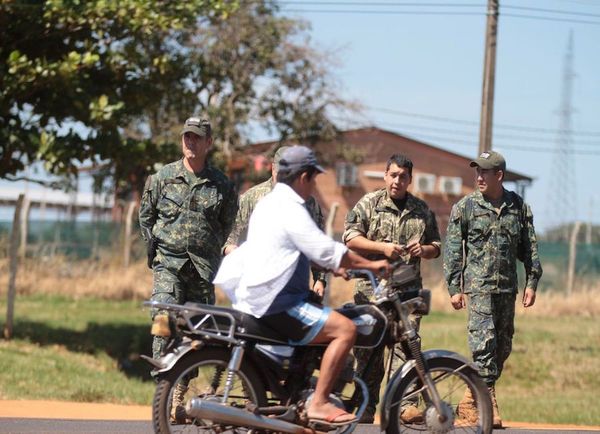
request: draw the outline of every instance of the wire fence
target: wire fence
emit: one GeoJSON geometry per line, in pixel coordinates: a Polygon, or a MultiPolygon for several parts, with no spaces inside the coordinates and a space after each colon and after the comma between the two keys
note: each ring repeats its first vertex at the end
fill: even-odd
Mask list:
{"type": "MultiPolygon", "coordinates": [[[[93,222],[89,221],[30,221],[28,227],[26,256],[32,258],[50,258],[58,256],[66,257],[73,261],[92,260],[109,257],[119,258],[123,257],[124,235],[124,224],[120,222],[104,221],[93,222]]],[[[141,259],[145,254],[145,249],[139,233],[139,228],[136,221],[133,228],[133,240],[131,248],[132,260],[141,259]]],[[[6,256],[7,249],[12,223],[0,221],[0,245],[2,249],[2,256],[6,256]]]]}
{"type": "MultiPolygon", "coordinates": [[[[112,258],[117,262],[122,261],[124,244],[124,223],[108,221],[89,222],[81,221],[31,221],[28,227],[26,256],[30,258],[52,258],[58,256],[66,257],[72,262],[112,258]]],[[[539,255],[545,272],[539,284],[539,290],[558,291],[566,290],[569,255],[569,243],[557,241],[539,241],[539,255]]],[[[582,288],[600,287],[600,243],[587,244],[581,243],[576,246],[575,275],[575,290],[582,288]]],[[[131,247],[131,259],[135,261],[145,259],[145,249],[136,220],[133,229],[133,241],[131,247]]],[[[0,222],[0,239],[1,255],[6,258],[11,227],[11,222],[0,222]]],[[[519,282],[524,283],[523,267],[519,267],[519,282]]],[[[441,260],[431,264],[434,268],[440,268],[439,273],[441,278],[441,260]]],[[[436,270],[430,270],[437,274],[436,270]]]]}

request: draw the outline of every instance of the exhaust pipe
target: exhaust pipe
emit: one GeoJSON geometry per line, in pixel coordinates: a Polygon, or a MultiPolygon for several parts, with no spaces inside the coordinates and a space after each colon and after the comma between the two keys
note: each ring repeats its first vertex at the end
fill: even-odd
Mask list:
{"type": "Polygon", "coordinates": [[[186,411],[189,416],[196,418],[209,420],[221,424],[262,429],[277,432],[283,432],[293,434],[303,434],[306,432],[304,427],[280,420],[250,413],[249,411],[224,405],[216,402],[202,400],[198,398],[192,398],[186,405],[186,411]]]}

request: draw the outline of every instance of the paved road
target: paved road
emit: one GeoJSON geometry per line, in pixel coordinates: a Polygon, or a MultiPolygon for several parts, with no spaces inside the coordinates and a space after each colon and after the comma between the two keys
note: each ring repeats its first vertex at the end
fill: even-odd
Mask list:
{"type": "MultiPolygon", "coordinates": [[[[97,421],[53,419],[34,419],[0,418],[0,434],[41,434],[45,433],[54,434],[62,433],[115,434],[125,433],[130,434],[152,434],[151,422],[147,421],[97,421]]],[[[518,429],[510,428],[502,430],[495,430],[494,434],[556,434],[565,432],[569,434],[581,433],[583,434],[600,433],[600,430],[567,430],[563,428],[559,430],[525,429],[518,429]]],[[[379,434],[379,427],[375,425],[359,425],[355,432],[357,434],[379,434]]]]}

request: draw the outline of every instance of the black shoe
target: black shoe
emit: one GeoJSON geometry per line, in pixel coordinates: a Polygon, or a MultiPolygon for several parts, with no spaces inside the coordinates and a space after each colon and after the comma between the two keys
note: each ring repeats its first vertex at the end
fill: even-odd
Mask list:
{"type": "Polygon", "coordinates": [[[371,409],[366,409],[359,421],[359,423],[364,424],[373,424],[374,422],[374,411],[370,410],[371,409]]]}

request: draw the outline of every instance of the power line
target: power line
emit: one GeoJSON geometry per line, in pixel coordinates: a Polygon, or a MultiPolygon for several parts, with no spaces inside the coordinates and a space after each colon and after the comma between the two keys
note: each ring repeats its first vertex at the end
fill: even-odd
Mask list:
{"type": "MultiPolygon", "coordinates": [[[[366,3],[363,1],[308,1],[280,0],[279,4],[322,6],[360,6],[381,7],[413,7],[426,8],[431,7],[454,8],[479,8],[486,9],[486,3],[435,3],[413,2],[370,2],[366,3]]],[[[552,9],[523,6],[509,5],[501,5],[501,9],[509,9],[530,11],[553,14],[558,14],[579,16],[600,18],[600,14],[584,12],[577,12],[561,9],[552,9]]]]}
{"type": "MultiPolygon", "coordinates": [[[[355,14],[374,15],[453,15],[476,16],[486,15],[485,11],[478,12],[462,11],[458,12],[452,11],[412,10],[389,9],[385,10],[381,9],[366,9],[285,9],[286,12],[297,13],[355,14]]],[[[319,6],[345,6],[354,7],[358,6],[377,7],[383,6],[388,7],[423,7],[462,8],[466,7],[471,8],[482,8],[486,5],[466,4],[416,3],[380,2],[375,3],[351,2],[311,1],[302,2],[298,1],[288,1],[284,0],[279,2],[284,5],[319,6]]],[[[581,12],[574,12],[562,10],[513,6],[501,6],[501,15],[513,18],[521,18],[545,21],[568,22],[582,24],[600,25],[600,21],[583,20],[571,18],[550,17],[541,15],[533,15],[510,13],[505,13],[503,9],[526,10],[544,13],[570,15],[590,17],[600,17],[600,15],[581,12]]]]}
{"type": "MultiPolygon", "coordinates": [[[[431,131],[451,134],[460,136],[464,136],[472,138],[476,138],[478,133],[473,131],[456,130],[452,129],[441,128],[433,126],[423,125],[399,124],[394,123],[395,126],[399,128],[420,129],[431,131]]],[[[496,138],[507,139],[523,141],[527,142],[548,143],[553,141],[553,138],[530,137],[518,135],[498,133],[494,133],[492,137],[496,138]]],[[[575,141],[571,141],[572,144],[586,146],[600,146],[600,142],[575,141]]]]}
{"type": "Polygon", "coordinates": [[[410,11],[388,10],[341,10],[319,9],[285,9],[286,12],[297,13],[320,13],[343,14],[352,14],[375,15],[448,15],[483,16],[486,14],[482,12],[451,12],[429,11],[410,11]]]}
{"type": "Polygon", "coordinates": [[[551,17],[547,17],[528,15],[517,14],[507,13],[502,13],[502,16],[515,18],[536,19],[534,20],[548,21],[563,22],[576,23],[585,24],[600,25],[600,21],[593,21],[579,20],[564,18],[566,19],[551,17]]]}
{"type": "MultiPolygon", "coordinates": [[[[479,122],[461,119],[446,117],[424,114],[372,106],[367,106],[368,109],[375,111],[383,112],[396,115],[424,119],[426,119],[457,124],[473,126],[479,126],[479,122]]],[[[544,128],[495,123],[493,127],[497,128],[508,129],[526,132],[552,134],[558,134],[561,130],[544,128]]],[[[600,137],[600,131],[572,131],[571,134],[577,136],[600,137]]]]}
{"type": "MultiPolygon", "coordinates": [[[[446,142],[451,142],[453,145],[473,147],[476,152],[478,146],[477,142],[463,139],[446,135],[438,135],[420,131],[414,131],[410,128],[396,124],[385,122],[378,122],[378,124],[387,128],[392,128],[402,135],[413,137],[446,142]]],[[[514,145],[494,140],[494,147],[498,148],[532,152],[540,152],[553,154],[560,151],[554,147],[550,147],[514,145]]],[[[600,155],[600,151],[590,150],[572,149],[567,153],[575,155],[590,155],[588,156],[600,155]]],[[[356,119],[345,118],[334,116],[332,117],[342,122],[357,125],[356,119]]]]}
{"type": "Polygon", "coordinates": [[[487,5],[480,3],[435,3],[413,2],[375,2],[343,1],[307,1],[281,0],[277,3],[284,4],[315,5],[340,6],[398,6],[421,7],[474,7],[485,8],[487,5]]]}
{"type": "Polygon", "coordinates": [[[522,10],[535,11],[539,12],[560,14],[581,16],[592,17],[596,17],[600,18],[600,14],[594,14],[583,12],[574,12],[565,10],[561,10],[540,8],[522,6],[502,5],[501,8],[510,9],[522,10]]]}

